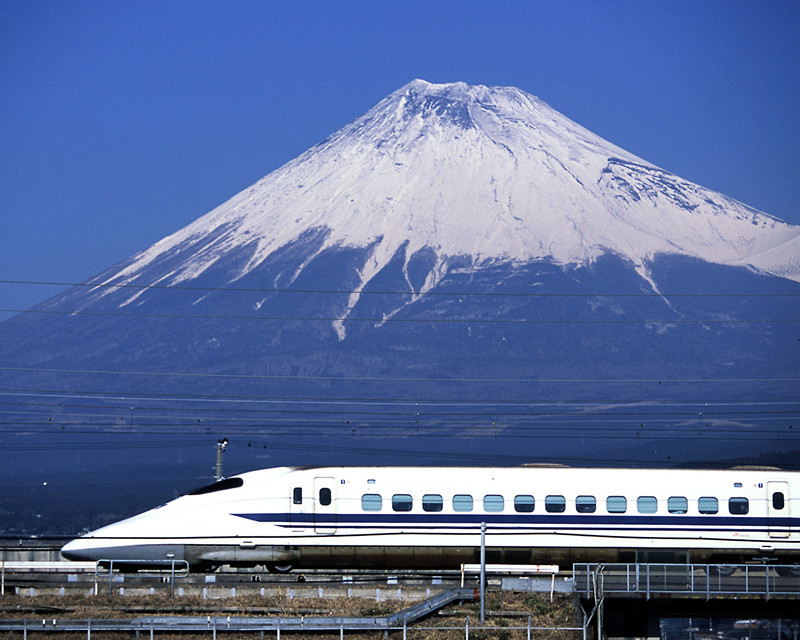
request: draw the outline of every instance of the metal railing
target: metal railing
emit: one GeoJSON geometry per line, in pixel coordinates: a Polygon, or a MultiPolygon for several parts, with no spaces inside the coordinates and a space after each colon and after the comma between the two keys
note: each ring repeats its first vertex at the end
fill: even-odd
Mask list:
{"type": "Polygon", "coordinates": [[[469,640],[471,633],[502,633],[504,637],[529,640],[539,632],[552,632],[566,633],[565,639],[574,639],[580,633],[584,639],[588,636],[586,627],[544,627],[532,625],[529,618],[527,624],[502,626],[478,624],[468,619],[460,625],[432,626],[387,625],[382,618],[369,619],[343,618],[307,618],[301,622],[292,620],[264,618],[222,617],[189,617],[158,621],[138,620],[32,620],[0,621],[0,632],[21,633],[24,639],[28,633],[45,634],[81,633],[91,640],[91,632],[113,633],[118,637],[125,633],[138,638],[147,637],[153,638],[162,633],[179,633],[192,632],[216,639],[219,633],[238,633],[268,632],[280,640],[282,632],[291,633],[292,637],[303,633],[315,636],[321,633],[339,633],[340,638],[345,638],[345,632],[362,631],[394,632],[402,634],[402,638],[429,637],[431,632],[458,631],[463,632],[465,640],[469,640]]]}
{"type": "MultiPolygon", "coordinates": [[[[184,560],[165,560],[157,562],[149,561],[136,561],[132,560],[118,561],[101,559],[95,563],[95,575],[97,579],[108,577],[109,596],[112,592],[115,575],[115,570],[121,575],[121,568],[136,570],[137,575],[157,575],[169,580],[171,595],[174,599],[174,587],[176,578],[185,578],[189,576],[189,563],[184,560]]],[[[99,592],[96,586],[95,593],[99,592]]]]}
{"type": "Polygon", "coordinates": [[[773,597],[790,598],[800,598],[800,567],[792,565],[746,565],[684,564],[577,564],[573,565],[573,575],[577,593],[586,598],[598,598],[598,590],[606,597],[659,597],[663,595],[714,598],[721,598],[742,596],[761,597],[768,600],[773,597]]]}
{"type": "Polygon", "coordinates": [[[149,616],[132,619],[81,620],[45,619],[0,620],[0,632],[21,632],[24,639],[28,632],[45,633],[85,633],[87,638],[91,638],[91,632],[133,633],[139,638],[148,633],[152,639],[155,633],[193,632],[206,634],[215,639],[218,632],[273,632],[279,639],[282,632],[318,634],[322,632],[339,633],[341,639],[349,631],[377,631],[402,633],[403,638],[428,631],[440,632],[446,630],[463,631],[466,640],[470,638],[470,632],[501,632],[508,637],[531,639],[533,633],[543,631],[572,633],[566,638],[575,638],[578,632],[587,639],[588,621],[584,615],[584,626],[545,627],[533,625],[530,615],[525,623],[500,626],[477,623],[468,616],[465,622],[458,625],[410,627],[410,624],[455,601],[475,600],[475,588],[451,588],[411,607],[390,615],[365,617],[316,616],[282,616],[260,617],[228,616],[149,616]]]}

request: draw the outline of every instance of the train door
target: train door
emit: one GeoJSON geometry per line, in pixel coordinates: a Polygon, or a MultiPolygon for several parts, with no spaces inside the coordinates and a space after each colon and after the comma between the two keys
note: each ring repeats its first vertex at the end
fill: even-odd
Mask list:
{"type": "Polygon", "coordinates": [[[790,536],[790,531],[789,524],[790,512],[789,487],[788,482],[780,481],[767,482],[767,505],[769,536],[773,538],[786,538],[790,536]]]}
{"type": "Polygon", "coordinates": [[[337,519],[336,480],[330,477],[314,477],[314,529],[316,533],[324,533],[326,534],[335,533],[336,529],[337,519]]]}

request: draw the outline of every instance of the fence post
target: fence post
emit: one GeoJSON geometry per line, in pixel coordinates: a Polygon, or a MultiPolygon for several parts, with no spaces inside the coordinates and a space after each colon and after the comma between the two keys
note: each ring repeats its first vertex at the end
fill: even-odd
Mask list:
{"type": "Polygon", "coordinates": [[[750,581],[749,578],[750,578],[749,571],[749,566],[745,564],[745,590],[748,595],[750,591],[749,586],[750,581]]]}
{"type": "Polygon", "coordinates": [[[583,613],[582,640],[587,640],[587,631],[589,622],[589,618],[583,609],[582,605],[581,604],[581,609],[583,613]]]}
{"type": "Polygon", "coordinates": [[[481,526],[480,549],[480,559],[481,563],[480,572],[480,621],[483,625],[485,621],[485,581],[486,577],[485,573],[486,551],[485,545],[486,523],[482,521],[481,526]]]}
{"type": "Polygon", "coordinates": [[[765,593],[766,597],[766,601],[769,601],[770,597],[769,587],[770,575],[770,568],[769,566],[765,564],[764,566],[765,570],[765,575],[766,581],[765,579],[766,587],[765,593]]]}

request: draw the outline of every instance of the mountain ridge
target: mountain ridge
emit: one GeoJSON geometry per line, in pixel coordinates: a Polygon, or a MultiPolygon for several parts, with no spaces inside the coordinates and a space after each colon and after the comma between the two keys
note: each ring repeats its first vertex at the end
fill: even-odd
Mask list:
{"type": "MultiPolygon", "coordinates": [[[[682,179],[628,153],[569,120],[537,98],[515,88],[430,83],[414,80],[326,139],[187,226],[131,258],[112,278],[94,280],[99,284],[134,283],[150,265],[180,253],[189,257],[160,274],[153,284],[177,284],[193,280],[227,254],[237,252],[241,266],[230,278],[234,283],[279,250],[305,234],[325,235],[318,252],[337,246],[368,248],[355,289],[362,289],[402,249],[408,262],[418,250],[432,250],[436,259],[417,293],[433,288],[452,259],[470,256],[476,267],[498,261],[521,264],[546,258],[563,265],[586,264],[609,252],[631,261],[639,274],[653,286],[647,265],[660,253],[688,255],[721,264],[741,265],[800,282],[800,228],[682,179]]],[[[137,293],[122,304],[132,304],[140,297],[137,293]]],[[[359,300],[356,293],[345,315],[359,300]]]]}

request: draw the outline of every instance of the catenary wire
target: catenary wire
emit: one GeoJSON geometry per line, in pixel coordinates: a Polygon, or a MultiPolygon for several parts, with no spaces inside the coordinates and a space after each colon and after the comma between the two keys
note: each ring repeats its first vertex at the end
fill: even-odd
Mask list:
{"type": "Polygon", "coordinates": [[[114,289],[157,290],[246,293],[261,293],[374,295],[476,297],[482,296],[495,297],[501,296],[518,297],[645,297],[656,298],[679,297],[800,297],[800,293],[778,292],[730,292],[694,293],[668,292],[635,293],[625,292],[591,293],[587,292],[474,292],[446,291],[410,291],[353,289],[322,289],[239,287],[233,286],[218,287],[177,285],[140,285],[132,283],[104,283],[19,280],[0,280],[0,284],[13,285],[33,285],[79,287],[91,289],[114,289]]]}
{"type": "Polygon", "coordinates": [[[422,318],[376,317],[326,316],[260,316],[246,315],[151,313],[116,312],[106,311],[23,309],[0,308],[0,312],[28,314],[80,316],[123,317],[149,319],[234,320],[268,321],[351,322],[383,324],[387,323],[478,324],[534,325],[545,324],[608,324],[615,325],[648,324],[664,325],[707,324],[800,324],[800,318],[782,319],[621,319],[543,319],[455,318],[438,317],[422,318]]]}
{"type": "Polygon", "coordinates": [[[125,375],[136,376],[206,378],[217,379],[289,380],[332,381],[421,382],[452,382],[456,383],[467,382],[534,383],[617,383],[621,384],[644,383],[701,383],[800,382],[800,377],[762,378],[745,377],[741,378],[730,377],[726,378],[586,378],[490,378],[438,377],[380,376],[289,375],[283,374],[228,374],[197,372],[153,372],[129,370],[85,369],[0,366],[0,371],[10,371],[40,373],[59,373],[105,375],[125,375]]]}

